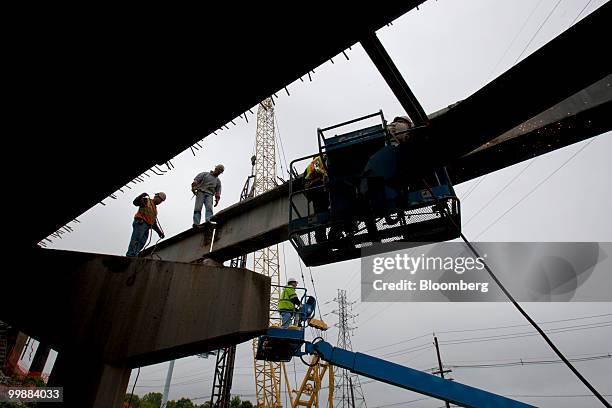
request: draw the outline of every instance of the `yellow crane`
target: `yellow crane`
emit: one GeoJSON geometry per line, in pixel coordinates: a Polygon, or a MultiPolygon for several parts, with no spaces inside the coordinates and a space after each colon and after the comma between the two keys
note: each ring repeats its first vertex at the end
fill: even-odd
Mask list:
{"type": "MultiPolygon", "coordinates": [[[[258,106],[255,152],[255,175],[253,189],[255,196],[263,193],[277,186],[276,175],[276,155],[274,113],[274,105],[271,98],[267,98],[258,106]]],[[[281,363],[260,361],[254,358],[254,367],[257,408],[278,408],[282,407],[280,394],[281,390],[280,380],[281,374],[281,363]]],[[[255,252],[253,270],[270,277],[272,286],[270,300],[271,310],[277,310],[280,297],[280,272],[278,244],[255,252]]],[[[277,324],[280,318],[277,313],[270,312],[270,324],[277,324]]],[[[257,342],[255,338],[253,342],[253,357],[256,355],[257,342]]]]}

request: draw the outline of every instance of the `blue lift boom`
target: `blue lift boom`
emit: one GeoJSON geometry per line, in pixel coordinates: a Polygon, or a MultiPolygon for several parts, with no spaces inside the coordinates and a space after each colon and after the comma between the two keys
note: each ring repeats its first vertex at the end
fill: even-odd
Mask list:
{"type": "Polygon", "coordinates": [[[317,355],[323,360],[335,366],[349,370],[356,374],[412,391],[456,404],[465,407],[525,408],[534,406],[515,400],[430,374],[358,352],[354,352],[335,347],[323,340],[311,342],[304,341],[304,327],[288,329],[273,327],[264,335],[260,336],[258,344],[257,359],[269,361],[290,361],[292,357],[301,357],[305,355],[317,355]],[[304,344],[304,351],[300,351],[304,344]]]}
{"type": "Polygon", "coordinates": [[[364,354],[345,350],[335,347],[324,341],[314,343],[306,342],[306,354],[316,354],[323,360],[335,366],[349,370],[353,373],[405,389],[467,407],[525,408],[533,406],[476,388],[442,378],[407,367],[364,354]]]}
{"type": "Polygon", "coordinates": [[[317,355],[323,360],[335,366],[349,370],[356,374],[405,389],[467,407],[524,408],[533,406],[476,388],[459,383],[368,355],[335,347],[318,337],[311,342],[304,339],[305,327],[311,324],[311,320],[314,316],[316,301],[315,297],[304,295],[302,299],[302,306],[295,313],[294,325],[284,328],[276,326],[270,327],[265,334],[259,337],[256,356],[258,360],[278,362],[288,362],[294,357],[298,357],[303,360],[303,355],[317,355]]]}

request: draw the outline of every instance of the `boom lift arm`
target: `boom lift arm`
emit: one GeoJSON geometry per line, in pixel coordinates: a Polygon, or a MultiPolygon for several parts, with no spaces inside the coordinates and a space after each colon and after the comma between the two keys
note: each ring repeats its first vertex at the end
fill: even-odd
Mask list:
{"type": "MultiPolygon", "coordinates": [[[[346,369],[354,373],[379,381],[466,407],[525,408],[533,406],[476,388],[442,378],[375,357],[338,348],[318,337],[311,341],[305,341],[304,336],[306,326],[317,327],[318,321],[313,320],[316,304],[316,299],[303,293],[302,306],[296,313],[295,325],[286,328],[271,326],[258,340],[256,359],[277,362],[288,362],[294,357],[298,357],[305,363],[302,356],[309,355],[314,355],[334,366],[346,369]]],[[[306,288],[298,288],[305,292],[306,288]]]]}
{"type": "Polygon", "coordinates": [[[299,326],[295,326],[291,329],[284,329],[276,327],[269,328],[266,334],[260,336],[258,343],[257,359],[269,361],[290,361],[292,357],[298,357],[303,360],[303,355],[314,355],[334,366],[346,369],[354,373],[382,382],[453,403],[461,406],[482,408],[525,408],[533,406],[476,388],[459,383],[368,355],[335,347],[319,337],[312,342],[304,340],[304,327],[307,321],[302,321],[299,326]]]}
{"type": "Polygon", "coordinates": [[[461,406],[470,407],[524,408],[533,406],[482,390],[403,366],[361,353],[348,351],[334,346],[324,341],[313,342],[305,342],[305,354],[316,354],[323,360],[335,366],[347,369],[354,373],[382,382],[453,403],[461,406]]]}

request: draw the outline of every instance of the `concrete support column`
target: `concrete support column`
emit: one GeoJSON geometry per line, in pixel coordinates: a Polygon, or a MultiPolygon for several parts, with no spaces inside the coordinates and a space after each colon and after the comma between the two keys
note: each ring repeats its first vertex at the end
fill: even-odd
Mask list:
{"type": "MultiPolygon", "coordinates": [[[[64,406],[74,406],[98,408],[121,408],[131,373],[131,368],[124,363],[111,364],[104,362],[99,358],[84,351],[77,353],[68,351],[59,353],[50,376],[48,386],[53,387],[64,387],[64,406]]],[[[58,404],[49,403],[48,407],[54,407],[58,404]]]]}
{"type": "Polygon", "coordinates": [[[59,353],[49,384],[64,387],[65,406],[119,408],[126,392],[131,368],[153,364],[222,348],[249,340],[266,331],[269,322],[270,278],[245,269],[144,259],[53,250],[36,250],[27,257],[28,273],[10,271],[2,278],[8,287],[28,287],[38,303],[16,308],[17,301],[0,296],[0,318],[53,348],[59,353]],[[45,305],[44,316],[37,310],[40,303],[45,305]]]}

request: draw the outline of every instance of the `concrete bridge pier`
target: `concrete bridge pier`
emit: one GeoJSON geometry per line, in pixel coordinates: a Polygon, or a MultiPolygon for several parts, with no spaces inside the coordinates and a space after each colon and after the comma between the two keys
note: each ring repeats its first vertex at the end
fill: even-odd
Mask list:
{"type": "Polygon", "coordinates": [[[4,270],[7,292],[7,296],[0,296],[0,319],[58,351],[58,357],[50,379],[50,385],[64,387],[65,406],[94,407],[120,407],[125,395],[131,369],[205,352],[247,341],[264,332],[268,325],[270,290],[270,278],[245,269],[146,259],[42,249],[33,251],[24,258],[27,267],[4,270]],[[16,287],[26,290],[35,302],[23,302],[16,287]]]}

